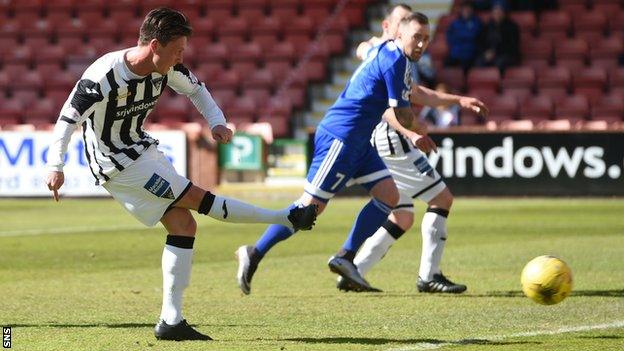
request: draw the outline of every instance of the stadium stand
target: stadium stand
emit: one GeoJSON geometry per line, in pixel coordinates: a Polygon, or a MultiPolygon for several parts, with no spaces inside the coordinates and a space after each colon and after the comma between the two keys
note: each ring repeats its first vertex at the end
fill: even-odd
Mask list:
{"type": "MultiPolygon", "coordinates": [[[[185,62],[207,86],[235,124],[262,121],[270,123],[276,136],[287,136],[292,134],[290,119],[295,109],[305,108],[308,104],[309,82],[321,82],[327,79],[329,56],[345,53],[348,31],[365,23],[364,14],[369,0],[353,0],[327,27],[315,52],[306,57],[323,23],[336,8],[338,0],[213,0],[209,1],[127,0],[108,2],[93,0],[60,0],[56,1],[22,0],[0,4],[0,88],[1,92],[0,125],[7,126],[31,122],[39,128],[54,122],[61,105],[86,67],[103,53],[135,45],[143,16],[151,9],[160,6],[170,6],[182,10],[189,18],[194,28],[194,35],[185,54],[185,62]],[[281,86],[301,61],[303,77],[289,77],[289,86],[281,86]],[[36,102],[36,109],[22,109],[36,102]]],[[[165,94],[154,113],[153,122],[175,126],[185,122],[202,121],[190,104],[182,98],[165,94]]]]}
{"type": "MultiPolygon", "coordinates": [[[[522,64],[508,69],[501,76],[499,94],[494,96],[485,94],[473,84],[484,85],[476,76],[481,76],[473,69],[467,73],[467,84],[463,84],[462,76],[451,68],[442,67],[440,63],[433,63],[439,70],[438,79],[461,93],[482,97],[491,106],[492,114],[485,122],[489,126],[496,125],[502,128],[534,128],[570,129],[587,128],[596,130],[621,126],[624,116],[624,67],[620,66],[618,60],[624,53],[624,3],[616,0],[568,0],[559,2],[559,9],[538,13],[523,11],[511,12],[509,16],[518,23],[521,29],[522,64]],[[514,110],[511,95],[519,101],[519,108],[514,110]]],[[[433,59],[440,62],[447,50],[443,33],[456,14],[448,13],[439,18],[438,26],[430,50],[433,59]]],[[[471,116],[464,120],[474,123],[479,121],[471,116]]],[[[452,8],[457,8],[459,1],[455,1],[452,8]]],[[[488,16],[486,11],[479,16],[488,16]]],[[[471,113],[462,112],[462,117],[471,113]]]]}

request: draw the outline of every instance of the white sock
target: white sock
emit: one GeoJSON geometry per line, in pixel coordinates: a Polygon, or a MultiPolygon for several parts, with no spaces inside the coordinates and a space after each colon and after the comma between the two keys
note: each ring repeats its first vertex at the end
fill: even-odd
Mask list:
{"type": "Polygon", "coordinates": [[[290,212],[290,208],[279,210],[271,210],[259,207],[231,198],[215,195],[215,198],[208,214],[211,217],[220,221],[235,223],[257,223],[280,224],[292,228],[292,224],[287,217],[290,212]]]}
{"type": "Polygon", "coordinates": [[[366,240],[357,254],[354,260],[354,264],[356,265],[359,272],[364,277],[372,267],[380,261],[385,255],[396,239],[390,235],[390,233],[382,226],[370,237],[366,240]]]}
{"type": "Polygon", "coordinates": [[[426,212],[423,217],[421,226],[422,242],[422,250],[419,274],[420,278],[426,281],[430,281],[433,277],[433,274],[440,274],[440,263],[446,241],[447,232],[446,223],[447,218],[432,212],[426,212]]]}
{"type": "Polygon", "coordinates": [[[160,318],[170,325],[178,324],[182,319],[182,300],[184,289],[189,285],[191,269],[191,262],[193,253],[193,249],[187,249],[169,245],[165,245],[162,257],[163,285],[163,303],[160,318]]]}

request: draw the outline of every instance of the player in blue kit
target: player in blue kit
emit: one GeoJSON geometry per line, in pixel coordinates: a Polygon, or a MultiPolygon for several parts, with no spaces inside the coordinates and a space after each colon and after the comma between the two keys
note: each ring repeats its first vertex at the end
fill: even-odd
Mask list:
{"type": "MultiPolygon", "coordinates": [[[[328,263],[331,271],[338,274],[357,290],[375,291],[361,276],[352,262],[361,244],[383,224],[399,199],[399,193],[388,169],[369,140],[373,130],[385,112],[391,114],[405,127],[414,129],[419,135],[414,142],[425,154],[436,149],[435,143],[420,128],[411,126],[414,117],[410,104],[410,95],[412,83],[411,66],[407,62],[418,60],[428,45],[429,39],[428,17],[420,13],[412,13],[401,21],[396,40],[383,43],[371,50],[367,58],[354,73],[341,95],[329,110],[316,131],[314,155],[307,177],[303,195],[293,206],[314,204],[318,206],[318,214],[322,212],[331,198],[344,187],[351,184],[360,184],[367,189],[372,198],[360,212],[343,247],[328,263]]],[[[242,292],[249,295],[251,279],[260,261],[275,244],[290,237],[295,232],[290,228],[280,225],[271,225],[254,245],[241,246],[236,252],[239,263],[237,278],[242,292]]]]}

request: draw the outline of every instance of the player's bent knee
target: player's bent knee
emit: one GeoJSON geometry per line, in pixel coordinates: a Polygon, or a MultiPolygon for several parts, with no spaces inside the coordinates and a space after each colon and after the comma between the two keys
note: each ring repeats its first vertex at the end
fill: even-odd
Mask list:
{"type": "Polygon", "coordinates": [[[402,211],[398,210],[400,211],[394,211],[391,213],[390,220],[392,221],[404,230],[406,231],[410,229],[413,225],[414,220],[414,216],[413,213],[406,211],[402,211]]]}
{"type": "Polygon", "coordinates": [[[448,188],[445,188],[442,192],[432,199],[428,204],[430,206],[436,207],[443,208],[449,211],[453,203],[454,198],[452,194],[448,188]]]}
{"type": "Polygon", "coordinates": [[[188,209],[177,208],[173,208],[164,215],[161,221],[167,230],[169,234],[175,235],[188,236],[195,236],[197,229],[197,224],[191,213],[188,209]]]}

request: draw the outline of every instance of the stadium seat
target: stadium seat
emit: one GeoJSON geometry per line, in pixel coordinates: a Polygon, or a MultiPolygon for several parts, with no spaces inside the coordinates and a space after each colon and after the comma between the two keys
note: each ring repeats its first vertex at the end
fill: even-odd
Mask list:
{"type": "Polygon", "coordinates": [[[519,107],[518,100],[515,96],[506,95],[502,96],[498,96],[491,101],[487,102],[490,112],[488,118],[488,120],[500,121],[510,119],[514,119],[518,112],[519,107]]]}
{"type": "Polygon", "coordinates": [[[21,76],[26,75],[30,70],[30,65],[27,63],[13,62],[15,63],[5,63],[3,66],[3,72],[6,72],[11,82],[19,80],[21,76]]]}
{"type": "Polygon", "coordinates": [[[518,67],[511,67],[505,70],[504,76],[501,82],[501,87],[504,91],[509,88],[524,88],[530,90],[534,87],[536,79],[535,71],[532,67],[524,66],[518,67]]]}
{"type": "Polygon", "coordinates": [[[536,33],[537,23],[536,17],[534,12],[528,11],[514,11],[509,13],[510,18],[519,26],[521,32],[527,32],[533,35],[536,33]]]}
{"type": "Polygon", "coordinates": [[[567,91],[569,89],[571,81],[571,75],[569,69],[559,66],[542,69],[537,72],[537,86],[538,90],[545,88],[562,88],[567,91]]]}
{"type": "Polygon", "coordinates": [[[64,48],[60,46],[56,45],[45,45],[47,46],[40,47],[36,49],[36,54],[33,58],[36,65],[47,63],[62,64],[66,56],[66,52],[64,48]]]}
{"type": "Polygon", "coordinates": [[[241,17],[231,17],[229,18],[221,19],[221,22],[216,21],[216,25],[215,28],[218,40],[228,46],[228,48],[232,49],[236,46],[245,43],[248,33],[248,29],[249,29],[247,21],[241,17]]]}
{"type": "Polygon", "coordinates": [[[571,25],[571,18],[569,14],[565,12],[559,11],[548,11],[541,14],[539,22],[540,26],[540,36],[548,35],[548,33],[555,33],[559,32],[568,33],[570,29],[571,25]]]}
{"type": "Polygon", "coordinates": [[[273,47],[279,42],[279,37],[282,31],[282,23],[278,18],[273,16],[269,17],[267,16],[256,21],[252,28],[253,28],[250,32],[250,37],[251,41],[259,44],[265,53],[271,51],[273,47]]]}
{"type": "Polygon", "coordinates": [[[257,68],[257,62],[259,62],[261,57],[262,51],[261,47],[256,43],[245,43],[231,47],[230,52],[229,59],[228,59],[231,69],[235,70],[241,77],[245,77],[254,72],[257,68]]]}
{"type": "Polygon", "coordinates": [[[162,123],[173,122],[186,122],[190,121],[190,100],[185,96],[179,95],[171,96],[167,94],[163,94],[155,108],[156,115],[158,116],[157,121],[162,123]]]}
{"type": "Polygon", "coordinates": [[[217,63],[223,66],[226,63],[230,56],[228,48],[225,44],[217,42],[202,47],[198,47],[195,54],[195,59],[197,63],[217,63]]]}
{"type": "Polygon", "coordinates": [[[606,122],[608,121],[601,120],[591,120],[587,121],[582,121],[579,123],[575,124],[575,129],[582,130],[601,131],[608,130],[610,125],[606,122]]]}
{"type": "Polygon", "coordinates": [[[257,21],[260,20],[266,16],[267,4],[267,0],[237,0],[235,6],[235,11],[237,15],[242,17],[246,19],[248,23],[253,24],[257,21]]]}
{"type": "Polygon", "coordinates": [[[585,66],[587,54],[589,51],[589,46],[585,40],[581,39],[569,39],[555,43],[555,59],[558,65],[565,65],[566,67],[575,69],[585,66]]]}
{"type": "Polygon", "coordinates": [[[517,88],[513,87],[509,87],[502,90],[502,95],[506,95],[513,96],[519,100],[517,101],[523,101],[528,98],[532,96],[533,96],[533,91],[532,89],[519,87],[517,88]]]}
{"type": "Polygon", "coordinates": [[[44,81],[43,86],[46,90],[62,90],[66,92],[67,96],[71,90],[77,82],[76,77],[71,73],[67,71],[61,71],[54,75],[46,78],[44,81]]]}
{"type": "Polygon", "coordinates": [[[499,124],[499,128],[505,130],[520,130],[524,131],[533,130],[534,126],[534,122],[531,120],[525,119],[521,119],[523,120],[507,120],[503,121],[499,124]]]}
{"type": "Polygon", "coordinates": [[[226,110],[226,116],[229,121],[237,125],[244,123],[250,123],[254,121],[254,117],[257,110],[255,102],[251,97],[240,96],[236,98],[235,103],[231,104],[226,110]]]}
{"type": "Polygon", "coordinates": [[[441,39],[436,36],[434,42],[427,48],[427,52],[431,55],[432,60],[439,62],[443,62],[448,55],[449,50],[446,41],[441,39]]]}
{"type": "Polygon", "coordinates": [[[58,108],[55,104],[53,100],[48,98],[43,98],[36,101],[25,111],[24,122],[32,124],[37,126],[39,130],[42,126],[50,124],[54,124],[58,117],[60,112],[58,108]]]}
{"type": "Polygon", "coordinates": [[[200,81],[205,82],[212,80],[213,77],[219,74],[224,68],[222,64],[218,62],[208,62],[202,63],[201,62],[195,67],[193,71],[200,81]]]}
{"type": "Polygon", "coordinates": [[[241,83],[241,79],[238,73],[232,70],[222,70],[210,81],[205,83],[210,91],[214,89],[238,89],[241,83]]]}
{"type": "Polygon", "coordinates": [[[549,65],[552,60],[553,54],[553,43],[551,39],[547,38],[536,38],[528,42],[522,42],[521,45],[524,65],[529,65],[534,68],[539,67],[545,67],[549,65]]]}
{"type": "Polygon", "coordinates": [[[612,90],[615,88],[624,88],[624,67],[615,67],[617,68],[613,68],[608,71],[609,83],[610,89],[612,90]]]}
{"type": "Polygon", "coordinates": [[[587,4],[586,0],[563,0],[559,5],[559,9],[564,12],[574,17],[580,13],[587,12],[587,4]]]}
{"type": "Polygon", "coordinates": [[[591,58],[592,64],[595,60],[604,59],[612,59],[617,60],[620,54],[624,53],[624,44],[623,42],[624,38],[621,36],[613,35],[613,36],[604,38],[600,40],[591,43],[591,48],[589,57],[591,58]]]}
{"type": "Polygon", "coordinates": [[[550,119],[553,115],[554,110],[554,106],[552,100],[548,97],[539,95],[528,99],[520,104],[520,108],[519,115],[520,119],[529,119],[535,121],[550,119]]]}
{"type": "Polygon", "coordinates": [[[624,118],[624,102],[620,96],[613,94],[611,95],[603,95],[592,107],[592,111],[591,115],[593,119],[594,117],[599,118],[602,116],[612,116],[615,118],[624,118]]]}
{"type": "Polygon", "coordinates": [[[292,18],[298,16],[299,8],[299,0],[269,0],[269,5],[271,14],[276,17],[281,19],[283,21],[287,21],[292,18]]]}
{"type": "Polygon", "coordinates": [[[574,77],[573,81],[575,93],[587,96],[587,97],[593,105],[602,95],[606,89],[607,85],[607,75],[604,69],[596,67],[590,67],[583,70],[576,71],[573,76],[574,77]]]}
{"type": "Polygon", "coordinates": [[[273,96],[268,100],[263,103],[260,107],[260,115],[274,115],[290,116],[292,112],[293,107],[291,102],[283,97],[273,96]]]}
{"type": "Polygon", "coordinates": [[[456,67],[448,67],[438,72],[438,80],[443,83],[447,85],[454,93],[459,93],[465,91],[465,78],[463,69],[456,67]]]}
{"type": "Polygon", "coordinates": [[[540,121],[535,125],[536,129],[546,130],[551,131],[562,131],[571,130],[575,122],[569,119],[557,119],[555,120],[546,120],[540,121]]]}
{"type": "Polygon", "coordinates": [[[273,115],[269,116],[260,116],[257,122],[262,123],[268,123],[271,125],[273,134],[274,137],[281,138],[288,137],[290,134],[290,122],[287,116],[277,115],[273,115]]]}
{"type": "Polygon", "coordinates": [[[214,99],[220,107],[223,110],[230,106],[230,104],[235,102],[236,96],[236,90],[227,88],[217,88],[209,90],[214,99]]]}
{"type": "Polygon", "coordinates": [[[574,119],[585,119],[589,116],[589,112],[590,112],[588,99],[582,95],[573,95],[564,97],[562,100],[556,102],[555,111],[555,117],[561,119],[565,118],[574,119]]]}
{"type": "MultiPolygon", "coordinates": [[[[120,8],[111,8],[109,11],[109,16],[108,20],[113,23],[117,24],[130,22],[137,18],[136,8],[126,7],[122,7],[120,8]]],[[[192,23],[193,27],[195,27],[197,23],[192,23]]]]}
{"type": "Polygon", "coordinates": [[[575,34],[586,32],[592,32],[599,33],[603,34],[607,32],[608,24],[607,17],[603,12],[599,11],[585,11],[578,14],[573,17],[573,29],[575,34]]]}
{"type": "Polygon", "coordinates": [[[22,123],[22,119],[24,110],[24,103],[17,99],[13,98],[11,99],[5,99],[1,101],[0,108],[0,123],[4,125],[13,124],[18,124],[22,123]]]}

